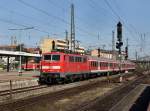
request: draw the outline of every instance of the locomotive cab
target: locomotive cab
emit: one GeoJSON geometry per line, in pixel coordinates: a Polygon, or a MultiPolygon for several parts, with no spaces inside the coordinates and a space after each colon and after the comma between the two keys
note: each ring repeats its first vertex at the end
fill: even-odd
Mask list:
{"type": "Polygon", "coordinates": [[[43,54],[41,62],[41,67],[40,71],[41,71],[40,77],[40,81],[47,81],[47,83],[52,83],[52,81],[56,81],[53,79],[60,78],[61,73],[60,75],[61,71],[62,73],[63,54],[55,52],[53,54],[53,52],[51,53],[47,53],[43,54]]]}

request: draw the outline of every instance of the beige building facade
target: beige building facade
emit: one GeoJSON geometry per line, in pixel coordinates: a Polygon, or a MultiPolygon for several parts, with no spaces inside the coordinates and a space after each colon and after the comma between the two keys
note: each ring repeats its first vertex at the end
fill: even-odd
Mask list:
{"type": "MultiPolygon", "coordinates": [[[[41,41],[40,46],[41,51],[42,49],[42,53],[49,52],[51,52],[53,50],[57,50],[64,51],[69,50],[69,46],[68,41],[61,39],[49,38],[45,38],[41,41]]],[[[79,46],[79,47],[76,48],[76,52],[80,53],[84,53],[84,48],[79,46]]]]}
{"type": "MultiPolygon", "coordinates": [[[[100,49],[98,52],[98,49],[95,49],[91,51],[91,56],[95,56],[103,58],[112,59],[119,59],[119,55],[117,51],[114,51],[114,52],[111,50],[106,50],[100,49]]],[[[122,51],[122,55],[121,56],[122,60],[125,60],[125,55],[126,55],[124,51],[122,51]]]]}
{"type": "Polygon", "coordinates": [[[112,51],[101,50],[101,48],[98,52],[98,49],[93,50],[91,52],[91,56],[98,56],[102,58],[112,59],[113,57],[112,51]]]}

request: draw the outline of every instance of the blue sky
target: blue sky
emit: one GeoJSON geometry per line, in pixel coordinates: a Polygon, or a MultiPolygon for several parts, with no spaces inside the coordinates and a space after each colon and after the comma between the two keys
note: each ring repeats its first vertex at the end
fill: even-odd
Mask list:
{"type": "MultiPolygon", "coordinates": [[[[150,17],[149,13],[150,7],[150,0],[0,0],[0,44],[2,45],[6,44],[10,44],[10,36],[16,36],[20,40],[25,43],[29,47],[33,47],[40,42],[41,39],[48,36],[51,37],[61,38],[65,38],[65,30],[70,31],[70,4],[74,2],[75,10],[75,15],[76,35],[76,39],[80,40],[82,45],[86,47],[92,46],[96,48],[100,43],[100,47],[105,44],[106,45],[105,49],[111,49],[112,31],[113,29],[115,32],[115,39],[116,37],[116,25],[119,20],[123,22],[123,40],[126,45],[126,39],[129,38],[129,52],[130,58],[135,58],[135,51],[138,51],[138,55],[141,56],[147,55],[150,53],[149,48],[150,48],[149,44],[150,40],[149,36],[150,22],[149,23],[150,17]],[[7,30],[13,28],[17,29],[26,27],[34,27],[34,29],[22,31],[17,31],[7,30]],[[98,41],[98,34],[99,33],[100,38],[98,41]],[[142,43],[141,40],[141,35],[143,36],[142,43]],[[145,34],[145,40],[144,38],[145,34]],[[143,47],[143,49],[140,48],[143,47]]],[[[123,50],[125,46],[124,44],[123,50]]]]}

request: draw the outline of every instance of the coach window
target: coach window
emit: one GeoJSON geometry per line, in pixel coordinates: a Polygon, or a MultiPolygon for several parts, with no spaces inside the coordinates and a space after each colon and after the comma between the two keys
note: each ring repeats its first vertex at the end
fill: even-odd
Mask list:
{"type": "Polygon", "coordinates": [[[104,61],[104,67],[106,67],[106,63],[104,61]]]}
{"type": "Polygon", "coordinates": [[[94,61],[92,61],[92,67],[94,67],[94,61]]]}
{"type": "Polygon", "coordinates": [[[100,67],[102,67],[102,62],[100,62],[100,67]]]}
{"type": "Polygon", "coordinates": [[[113,66],[111,62],[110,65],[111,68],[113,66]]]}
{"type": "Polygon", "coordinates": [[[52,55],[52,60],[55,61],[60,61],[60,55],[52,55]]]}
{"type": "Polygon", "coordinates": [[[91,61],[91,67],[93,67],[93,61],[91,61]]]}
{"type": "Polygon", "coordinates": [[[103,67],[107,67],[107,63],[103,63],[106,65],[103,67]]]}
{"type": "Polygon", "coordinates": [[[108,63],[106,63],[106,67],[108,67],[108,63]]]}
{"type": "Polygon", "coordinates": [[[98,67],[98,62],[96,62],[96,67],[98,67]]]}
{"type": "Polygon", "coordinates": [[[103,62],[103,67],[105,67],[105,62],[103,62]]]}

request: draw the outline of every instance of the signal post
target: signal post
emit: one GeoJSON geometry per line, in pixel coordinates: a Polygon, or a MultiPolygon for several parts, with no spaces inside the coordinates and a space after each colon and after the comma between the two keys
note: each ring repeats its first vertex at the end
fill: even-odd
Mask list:
{"type": "Polygon", "coordinates": [[[119,59],[119,63],[120,61],[119,66],[119,72],[120,78],[119,76],[119,81],[122,82],[121,68],[122,57],[121,54],[121,47],[123,46],[122,37],[122,26],[121,22],[118,22],[117,27],[117,37],[116,48],[118,49],[119,59]]]}

